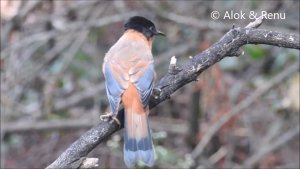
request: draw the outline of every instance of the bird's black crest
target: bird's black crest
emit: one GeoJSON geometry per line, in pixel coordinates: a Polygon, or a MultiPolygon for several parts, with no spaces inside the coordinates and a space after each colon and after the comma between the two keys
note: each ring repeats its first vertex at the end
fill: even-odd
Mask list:
{"type": "Polygon", "coordinates": [[[156,35],[160,35],[158,34],[164,35],[164,34],[156,30],[154,23],[147,19],[143,17],[139,16],[136,16],[132,17],[124,24],[125,30],[132,29],[142,33],[142,34],[148,39],[156,35]]]}

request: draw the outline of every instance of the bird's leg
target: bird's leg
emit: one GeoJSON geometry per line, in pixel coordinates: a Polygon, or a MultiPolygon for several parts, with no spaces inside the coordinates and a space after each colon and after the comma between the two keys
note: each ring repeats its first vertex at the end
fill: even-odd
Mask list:
{"type": "Polygon", "coordinates": [[[119,126],[120,128],[121,124],[120,121],[117,119],[113,112],[110,112],[103,115],[100,115],[100,120],[105,121],[107,121],[104,119],[108,118],[112,120],[110,122],[111,124],[115,121],[119,126]]]}

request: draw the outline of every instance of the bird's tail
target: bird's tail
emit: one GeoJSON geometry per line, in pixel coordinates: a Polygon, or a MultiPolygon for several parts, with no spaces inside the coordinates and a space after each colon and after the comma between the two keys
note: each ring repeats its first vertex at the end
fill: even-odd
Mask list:
{"type": "MultiPolygon", "coordinates": [[[[153,166],[154,162],[154,154],[155,154],[148,122],[148,118],[149,108],[143,108],[142,104],[138,97],[134,97],[134,93],[130,99],[130,102],[128,98],[126,102],[125,99],[123,102],[125,110],[125,123],[124,146],[124,160],[127,167],[134,167],[138,160],[141,160],[145,165],[149,166],[153,166]]],[[[126,91],[123,96],[128,95],[126,91]]]]}
{"type": "Polygon", "coordinates": [[[148,124],[147,114],[145,114],[135,113],[131,110],[126,112],[125,117],[125,133],[124,154],[124,158],[125,162],[128,167],[133,167],[136,163],[139,160],[143,161],[147,166],[152,166],[154,162],[154,151],[150,130],[148,124]]]}

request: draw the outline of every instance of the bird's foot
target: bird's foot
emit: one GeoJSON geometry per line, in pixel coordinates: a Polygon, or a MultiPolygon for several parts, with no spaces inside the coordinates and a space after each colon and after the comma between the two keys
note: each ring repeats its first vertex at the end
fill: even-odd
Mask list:
{"type": "Polygon", "coordinates": [[[103,115],[100,115],[100,120],[105,121],[107,121],[107,119],[110,119],[110,124],[111,124],[115,121],[119,126],[120,128],[121,124],[120,121],[119,121],[113,113],[114,112],[110,112],[103,115]]]}

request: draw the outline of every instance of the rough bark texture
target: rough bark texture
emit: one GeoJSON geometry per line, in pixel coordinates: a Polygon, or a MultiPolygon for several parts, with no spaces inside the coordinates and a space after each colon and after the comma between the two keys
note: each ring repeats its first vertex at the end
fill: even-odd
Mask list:
{"type": "MultiPolygon", "coordinates": [[[[295,35],[273,31],[255,29],[261,24],[262,20],[260,18],[243,28],[233,28],[226,33],[221,39],[206,50],[196,55],[182,66],[168,72],[163,78],[159,80],[155,88],[155,90],[150,101],[150,108],[152,108],[170,97],[172,93],[173,93],[181,87],[193,81],[196,81],[198,76],[205,70],[222,59],[228,56],[238,56],[244,54],[240,47],[246,44],[265,44],[287,48],[300,49],[299,40],[299,35],[295,35]]],[[[121,128],[115,123],[111,123],[104,121],[100,121],[100,123],[85,133],[66,150],[51,164],[46,168],[78,168],[89,152],[115,132],[123,128],[124,110],[120,110],[119,113],[118,118],[122,124],[121,128]]]]}

